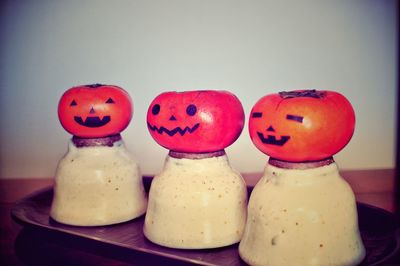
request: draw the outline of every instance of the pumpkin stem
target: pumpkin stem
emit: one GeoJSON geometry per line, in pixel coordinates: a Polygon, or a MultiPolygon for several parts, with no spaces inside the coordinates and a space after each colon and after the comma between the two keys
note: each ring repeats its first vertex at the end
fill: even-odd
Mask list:
{"type": "Polygon", "coordinates": [[[93,88],[97,88],[103,86],[103,84],[97,83],[95,84],[93,84],[85,85],[85,87],[93,88]]]}
{"type": "Polygon", "coordinates": [[[310,90],[292,91],[285,91],[279,92],[279,95],[284,99],[294,98],[301,97],[308,97],[313,98],[320,99],[325,97],[326,93],[325,91],[318,91],[314,89],[310,90]]]}

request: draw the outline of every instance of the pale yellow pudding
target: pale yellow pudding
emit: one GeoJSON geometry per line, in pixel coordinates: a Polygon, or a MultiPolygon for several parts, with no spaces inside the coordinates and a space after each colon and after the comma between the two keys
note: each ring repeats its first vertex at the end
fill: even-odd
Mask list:
{"type": "Polygon", "coordinates": [[[333,162],[329,165],[308,169],[284,169],[267,164],[264,174],[253,190],[249,201],[247,222],[245,231],[239,247],[239,252],[242,259],[251,265],[356,265],[361,262],[365,255],[365,250],[360,236],[355,198],[350,186],[339,175],[337,165],[333,162]]]}
{"type": "Polygon", "coordinates": [[[54,196],[51,208],[50,216],[55,220],[59,222],[72,225],[89,226],[107,225],[124,222],[135,218],[145,213],[147,205],[147,199],[138,165],[127,150],[122,140],[113,143],[112,147],[104,146],[76,147],[71,140],[69,144],[69,150],[59,163],[55,177],[54,196]]]}
{"type": "Polygon", "coordinates": [[[223,155],[215,157],[200,159],[180,159],[167,156],[163,171],[155,177],[151,185],[148,208],[145,219],[144,234],[150,241],[167,247],[193,249],[221,247],[239,242],[245,227],[247,202],[247,192],[245,183],[241,175],[230,167],[227,156],[223,155]]]}

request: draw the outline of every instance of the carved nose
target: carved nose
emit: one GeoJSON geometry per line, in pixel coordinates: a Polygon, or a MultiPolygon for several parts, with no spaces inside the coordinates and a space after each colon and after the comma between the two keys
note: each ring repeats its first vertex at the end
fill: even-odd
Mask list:
{"type": "Polygon", "coordinates": [[[89,112],[90,114],[94,114],[95,112],[94,108],[92,107],[89,112]]]}
{"type": "Polygon", "coordinates": [[[176,119],[174,115],[173,115],[168,119],[171,121],[175,121],[176,119]]]}
{"type": "Polygon", "coordinates": [[[270,125],[267,129],[267,131],[274,132],[275,132],[275,129],[271,126],[270,125]]]}

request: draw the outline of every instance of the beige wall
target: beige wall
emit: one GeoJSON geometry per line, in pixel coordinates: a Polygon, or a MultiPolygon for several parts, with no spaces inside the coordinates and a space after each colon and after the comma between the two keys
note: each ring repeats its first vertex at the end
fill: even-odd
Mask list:
{"type": "MultiPolygon", "coordinates": [[[[53,175],[58,161],[66,151],[69,136],[59,124],[56,112],[57,103],[63,91],[74,85],[96,83],[120,85],[132,95],[135,107],[134,120],[122,135],[129,149],[135,154],[145,175],[160,172],[167,151],[156,144],[147,131],[145,117],[148,105],[155,96],[165,90],[229,89],[240,98],[248,118],[250,109],[259,98],[268,93],[301,88],[314,88],[336,90],[346,95],[353,104],[357,115],[357,128],[351,143],[335,157],[342,169],[390,168],[394,166],[396,86],[396,44],[395,1],[151,1],[69,1],[19,1],[2,1],[0,21],[1,54],[0,61],[0,172],[0,177],[45,177],[53,175]]],[[[242,172],[262,171],[267,158],[254,147],[249,139],[246,120],[246,127],[238,141],[227,149],[232,165],[242,172]]]]}

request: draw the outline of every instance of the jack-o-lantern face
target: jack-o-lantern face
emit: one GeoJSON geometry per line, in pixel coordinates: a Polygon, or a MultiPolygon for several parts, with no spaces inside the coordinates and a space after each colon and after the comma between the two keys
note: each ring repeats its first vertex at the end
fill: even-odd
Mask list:
{"type": "Polygon", "coordinates": [[[355,116],[354,111],[349,101],[342,95],[336,92],[328,91],[306,90],[302,91],[283,92],[276,94],[266,95],[257,102],[252,109],[249,122],[249,130],[251,138],[256,147],[264,153],[274,158],[291,162],[314,161],[321,160],[332,156],[341,150],[350,140],[353,134],[355,126],[355,116]]]}
{"type": "Polygon", "coordinates": [[[239,136],[243,128],[244,122],[244,112],[241,104],[237,97],[231,93],[226,91],[189,91],[185,92],[166,92],[159,95],[153,100],[149,107],[147,114],[147,123],[150,134],[155,139],[157,143],[164,147],[177,152],[198,153],[211,152],[221,150],[232,144],[239,136]]]}
{"type": "Polygon", "coordinates": [[[66,131],[78,137],[85,138],[98,138],[118,134],[127,127],[132,117],[132,103],[128,93],[121,88],[116,86],[94,84],[74,87],[66,91],[60,99],[58,107],[58,114],[60,122],[66,131]]]}

